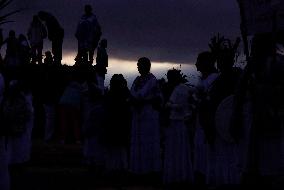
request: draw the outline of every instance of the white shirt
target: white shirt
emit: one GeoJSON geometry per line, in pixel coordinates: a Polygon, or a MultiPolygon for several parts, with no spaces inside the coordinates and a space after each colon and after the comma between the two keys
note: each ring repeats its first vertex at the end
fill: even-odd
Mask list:
{"type": "Polygon", "coordinates": [[[190,108],[189,101],[190,89],[187,85],[183,84],[178,84],[180,85],[177,85],[171,95],[168,103],[167,104],[171,109],[170,115],[170,119],[175,120],[183,120],[190,115],[190,108]]]}

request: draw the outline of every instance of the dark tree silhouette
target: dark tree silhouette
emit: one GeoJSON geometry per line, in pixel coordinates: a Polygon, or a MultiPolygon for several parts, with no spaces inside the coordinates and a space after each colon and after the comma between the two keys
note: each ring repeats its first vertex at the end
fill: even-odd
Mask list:
{"type": "Polygon", "coordinates": [[[10,16],[20,11],[20,10],[11,11],[11,12],[4,14],[2,13],[5,8],[14,1],[12,0],[0,0],[0,25],[10,22],[14,22],[13,21],[7,20],[9,16],[10,16]]]}

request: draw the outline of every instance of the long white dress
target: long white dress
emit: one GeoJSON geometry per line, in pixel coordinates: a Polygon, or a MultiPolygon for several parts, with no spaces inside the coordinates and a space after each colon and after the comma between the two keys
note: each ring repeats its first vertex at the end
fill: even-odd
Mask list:
{"type": "Polygon", "coordinates": [[[193,182],[193,172],[191,156],[191,151],[189,135],[188,129],[185,124],[185,120],[190,114],[188,98],[189,98],[189,88],[184,84],[179,84],[174,90],[167,105],[171,108],[170,121],[170,125],[165,131],[165,150],[164,173],[164,183],[181,182],[193,182]]]}
{"type": "MultiPolygon", "coordinates": [[[[146,104],[139,108],[133,108],[132,117],[131,143],[130,158],[130,171],[137,174],[143,174],[151,172],[159,172],[161,169],[161,160],[160,137],[159,112],[153,108],[152,104],[146,104]]],[[[134,82],[132,86],[131,91],[132,96],[137,99],[144,100],[149,100],[156,97],[160,96],[160,94],[157,80],[154,75],[148,74],[145,78],[137,77],[134,82]]]]}

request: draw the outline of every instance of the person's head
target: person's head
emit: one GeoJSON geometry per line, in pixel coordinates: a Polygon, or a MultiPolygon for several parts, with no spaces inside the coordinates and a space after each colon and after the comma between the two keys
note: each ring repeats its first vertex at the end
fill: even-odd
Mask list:
{"type": "Polygon", "coordinates": [[[92,6],[88,4],[86,6],[85,4],[84,10],[86,15],[91,15],[92,13],[92,6]]]}
{"type": "Polygon", "coordinates": [[[105,48],[107,48],[107,39],[102,39],[100,42],[100,47],[105,48]]]}
{"type": "Polygon", "coordinates": [[[167,77],[168,83],[170,83],[176,85],[181,83],[183,78],[182,77],[181,70],[173,69],[169,69],[171,70],[168,70],[166,75],[167,77]]]}
{"type": "Polygon", "coordinates": [[[9,37],[11,38],[15,38],[16,36],[15,31],[14,30],[10,30],[9,33],[9,37]]]}
{"type": "Polygon", "coordinates": [[[138,70],[141,75],[145,75],[149,73],[150,72],[151,64],[150,60],[148,58],[144,57],[140,58],[139,57],[137,64],[138,70]]]}
{"type": "Polygon", "coordinates": [[[114,74],[111,79],[110,82],[110,90],[119,90],[124,88],[127,87],[127,82],[123,75],[121,74],[114,74]]]}
{"type": "Polygon", "coordinates": [[[46,51],[45,54],[46,58],[52,58],[52,53],[50,51],[46,51]]]}
{"type": "Polygon", "coordinates": [[[201,74],[205,74],[206,73],[208,74],[214,70],[215,70],[215,58],[213,54],[210,52],[206,51],[201,53],[200,53],[197,58],[196,64],[195,65],[197,69],[197,71],[201,72],[201,74]]]}

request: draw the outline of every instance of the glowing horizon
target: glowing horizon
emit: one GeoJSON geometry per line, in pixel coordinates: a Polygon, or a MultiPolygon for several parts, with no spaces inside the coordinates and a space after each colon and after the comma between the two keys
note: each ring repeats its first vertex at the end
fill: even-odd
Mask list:
{"type": "MultiPolygon", "coordinates": [[[[62,64],[65,64],[70,66],[74,65],[75,61],[74,60],[76,56],[76,53],[74,52],[68,52],[67,54],[65,51],[62,60],[62,64]]],[[[163,64],[163,66],[169,65],[167,66],[177,65],[179,68],[182,65],[192,65],[195,63],[185,63],[171,62],[167,62],[151,61],[152,64],[155,65],[154,67],[158,67],[156,66],[162,64],[163,64]]],[[[135,63],[136,66],[137,60],[129,60],[118,58],[113,57],[109,57],[109,63],[115,63],[115,64],[123,62],[127,64],[131,64],[135,63]]],[[[175,68],[177,68],[176,66],[175,68]]]]}
{"type": "MultiPolygon", "coordinates": [[[[107,68],[107,72],[106,76],[105,85],[108,86],[110,79],[111,78],[113,74],[123,74],[124,76],[127,80],[129,84],[128,85],[132,84],[132,83],[135,78],[135,77],[139,75],[139,73],[137,69],[137,60],[127,60],[116,58],[110,57],[109,60],[109,67],[107,68]]],[[[180,63],[168,62],[161,62],[153,61],[151,67],[151,71],[158,79],[162,78],[166,78],[166,72],[170,69],[174,68],[179,69],[181,69],[183,73],[189,77],[191,83],[195,83],[197,79],[198,74],[193,63],[184,64],[180,63]]],[[[70,65],[70,66],[74,64],[74,59],[77,53],[73,52],[69,52],[67,53],[65,52],[63,57],[62,64],[70,65]]]]}

